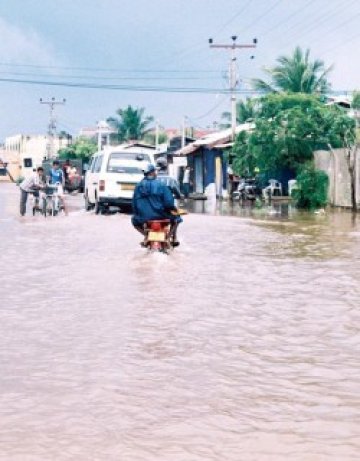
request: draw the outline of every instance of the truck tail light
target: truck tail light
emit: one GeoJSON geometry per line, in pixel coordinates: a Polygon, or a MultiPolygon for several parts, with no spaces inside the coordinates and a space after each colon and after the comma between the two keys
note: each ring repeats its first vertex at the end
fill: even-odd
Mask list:
{"type": "Polygon", "coordinates": [[[99,191],[105,191],[105,182],[104,180],[100,180],[99,183],[99,191]]]}

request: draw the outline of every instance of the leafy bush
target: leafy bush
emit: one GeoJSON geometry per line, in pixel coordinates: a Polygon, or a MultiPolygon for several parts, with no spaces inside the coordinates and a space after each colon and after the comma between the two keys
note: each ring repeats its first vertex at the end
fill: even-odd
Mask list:
{"type": "Polygon", "coordinates": [[[326,206],[327,202],[328,186],[329,182],[327,174],[324,172],[316,169],[312,163],[308,163],[301,170],[297,177],[297,187],[292,191],[292,195],[296,202],[297,207],[310,210],[314,210],[326,206]]]}

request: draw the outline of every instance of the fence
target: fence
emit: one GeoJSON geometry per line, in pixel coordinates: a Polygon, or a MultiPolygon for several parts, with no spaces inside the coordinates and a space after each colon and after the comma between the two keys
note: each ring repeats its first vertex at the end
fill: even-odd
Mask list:
{"type": "MultiPolygon", "coordinates": [[[[327,173],[329,178],[329,192],[328,190],[329,203],[334,206],[345,207],[351,207],[351,184],[346,155],[346,151],[343,149],[336,149],[332,151],[316,151],[314,154],[315,164],[317,168],[327,173]]],[[[355,167],[356,203],[360,206],[360,150],[356,150],[355,167]]]]}

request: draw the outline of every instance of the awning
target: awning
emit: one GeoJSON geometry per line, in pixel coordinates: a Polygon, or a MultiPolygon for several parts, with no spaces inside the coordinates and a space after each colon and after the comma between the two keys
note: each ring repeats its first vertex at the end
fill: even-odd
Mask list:
{"type": "Polygon", "coordinates": [[[174,151],[174,155],[188,155],[193,153],[200,149],[201,146],[198,146],[194,144],[196,143],[193,143],[189,144],[175,152],[174,151]]]}
{"type": "MultiPolygon", "coordinates": [[[[232,129],[230,128],[225,130],[224,130],[207,135],[180,149],[173,154],[176,155],[187,155],[191,154],[195,152],[202,147],[216,148],[220,149],[221,148],[230,147],[233,145],[232,138],[232,129]]],[[[254,123],[243,123],[245,124],[238,125],[235,130],[235,134],[238,134],[243,131],[250,131],[255,127],[254,123]]]]}

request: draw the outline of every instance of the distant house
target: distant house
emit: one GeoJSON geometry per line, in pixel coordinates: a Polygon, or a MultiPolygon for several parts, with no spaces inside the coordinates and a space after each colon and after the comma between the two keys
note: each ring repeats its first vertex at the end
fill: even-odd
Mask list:
{"type": "MultiPolygon", "coordinates": [[[[36,167],[40,166],[48,153],[49,137],[45,135],[29,135],[19,134],[17,135],[5,137],[4,152],[9,163],[9,170],[14,178],[16,179],[21,176],[26,177],[30,175],[36,167]]],[[[61,149],[68,146],[71,142],[71,138],[58,136],[56,136],[52,139],[54,155],[61,149]]]]}
{"type": "Polygon", "coordinates": [[[346,109],[350,109],[351,107],[351,100],[346,96],[329,96],[325,105],[329,106],[334,105],[338,105],[336,106],[342,107],[346,109]]]}
{"type": "Polygon", "coordinates": [[[97,139],[98,134],[98,130],[99,131],[97,126],[87,126],[89,127],[84,127],[80,129],[79,133],[79,137],[83,137],[89,139],[97,139]]]}
{"type": "Polygon", "coordinates": [[[146,154],[148,154],[148,161],[152,161],[160,155],[164,155],[154,146],[140,141],[130,141],[125,143],[113,146],[114,145],[110,145],[104,146],[103,150],[109,149],[120,152],[125,153],[123,152],[128,152],[134,154],[144,154],[146,159],[146,154]]]}
{"type": "Polygon", "coordinates": [[[183,138],[179,135],[180,136],[175,136],[169,140],[168,147],[168,154],[172,155],[178,151],[182,148],[183,141],[185,146],[194,142],[195,138],[187,136],[183,138]]]}
{"type": "Polygon", "coordinates": [[[359,125],[360,121],[360,111],[352,107],[352,98],[345,95],[341,96],[329,96],[327,99],[326,105],[328,106],[335,105],[341,107],[346,110],[346,111],[349,116],[350,117],[355,119],[358,125],[359,125]]]}
{"type": "MultiPolygon", "coordinates": [[[[227,129],[222,131],[214,132],[192,142],[174,153],[175,156],[186,156],[188,165],[192,168],[192,192],[200,194],[204,194],[209,197],[222,197],[226,195],[227,181],[227,161],[224,152],[234,144],[231,142],[232,134],[232,129],[227,129]]],[[[253,127],[253,123],[246,123],[236,127],[236,135],[242,131],[250,131],[253,127]]]]}

